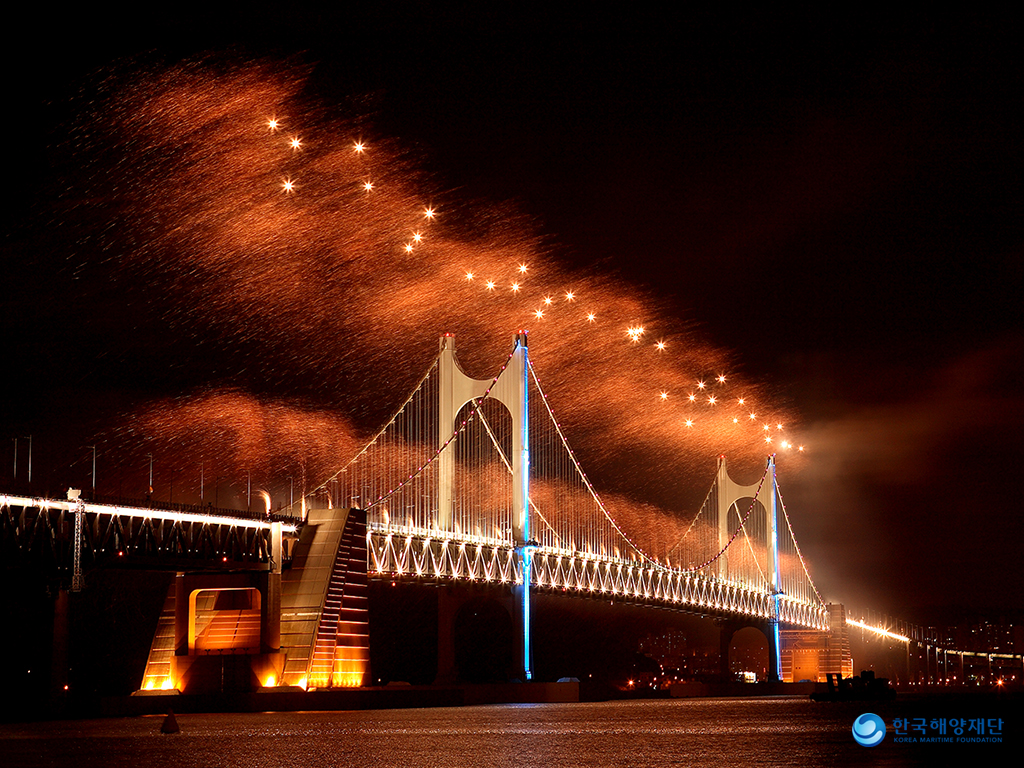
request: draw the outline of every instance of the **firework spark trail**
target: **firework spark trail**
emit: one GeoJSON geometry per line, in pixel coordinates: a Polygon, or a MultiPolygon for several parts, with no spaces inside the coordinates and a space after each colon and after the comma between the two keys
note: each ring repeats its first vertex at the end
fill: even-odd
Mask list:
{"type": "Polygon", "coordinates": [[[212,454],[232,455],[234,465],[294,470],[301,461],[312,474],[333,472],[404,396],[434,354],[439,333],[456,333],[463,365],[474,375],[484,378],[505,356],[515,330],[529,328],[532,358],[554,408],[589,473],[602,479],[602,488],[675,506],[699,503],[719,452],[755,468],[782,440],[792,415],[773,406],[763,388],[742,378],[730,354],[700,338],[650,296],[603,274],[570,272],[545,251],[530,224],[508,210],[461,201],[432,187],[397,144],[372,135],[364,124],[329,118],[304,94],[303,72],[273,63],[220,68],[196,62],[149,74],[111,80],[102,108],[84,119],[75,136],[75,151],[88,160],[89,180],[70,191],[104,226],[91,234],[78,259],[107,259],[114,285],[150,285],[146,296],[178,336],[216,343],[224,368],[207,380],[248,390],[154,404],[122,430],[174,445],[194,439],[212,454]],[[270,402],[267,394],[283,391],[343,416],[313,416],[309,410],[270,402]]]}

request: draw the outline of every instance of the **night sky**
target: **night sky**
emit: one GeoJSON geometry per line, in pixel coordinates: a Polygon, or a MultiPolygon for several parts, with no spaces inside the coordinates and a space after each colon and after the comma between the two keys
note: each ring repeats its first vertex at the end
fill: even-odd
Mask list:
{"type": "MultiPolygon", "coordinates": [[[[2,348],[10,394],[0,407],[6,465],[14,435],[38,434],[39,467],[82,459],[85,445],[117,443],[109,419],[146,410],[146,402],[224,389],[315,402],[326,393],[301,382],[264,382],[233,358],[245,345],[209,341],[223,330],[163,323],[174,297],[147,298],[177,283],[114,277],[117,248],[146,247],[146,228],[103,234],[108,224],[88,217],[117,209],[67,190],[90,190],[132,136],[82,140],[82,129],[136,77],[204,59],[207,73],[249,61],[305,73],[299,101],[317,104],[320,128],[352,120],[419,170],[427,185],[463,207],[499,211],[537,254],[582,281],[599,278],[649,297],[683,340],[699,339],[789,415],[805,456],[779,459],[779,482],[813,575],[825,598],[919,620],[944,620],[962,606],[992,613],[1020,612],[1024,567],[1019,548],[1024,528],[1018,481],[1023,454],[1021,188],[1019,24],[995,15],[822,16],[812,12],[690,16],[622,9],[619,13],[513,7],[457,13],[421,4],[380,9],[247,8],[244,15],[99,17],[78,10],[58,21],[38,14],[6,52],[8,176],[4,210],[2,348]],[[124,307],[110,308],[110,290],[124,297],[124,307]]],[[[691,476],[711,481],[716,450],[691,455],[691,476]]],[[[493,332],[506,345],[515,327],[493,332]]],[[[375,419],[373,407],[347,417],[375,419]]]]}

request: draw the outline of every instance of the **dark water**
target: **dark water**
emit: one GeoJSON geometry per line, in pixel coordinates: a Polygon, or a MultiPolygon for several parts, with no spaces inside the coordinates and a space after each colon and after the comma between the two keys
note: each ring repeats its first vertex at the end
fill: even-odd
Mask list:
{"type": "MultiPolygon", "coordinates": [[[[219,766],[275,767],[282,766],[437,766],[442,768],[461,766],[684,766],[948,765],[963,760],[987,761],[1010,750],[999,744],[895,744],[888,733],[880,746],[865,749],[852,741],[852,720],[865,711],[874,711],[890,725],[893,718],[921,714],[923,703],[899,701],[884,705],[818,704],[799,698],[656,700],[574,704],[515,705],[382,711],[179,715],[180,735],[161,735],[159,717],[38,723],[0,726],[0,766],[20,766],[185,768],[219,766]]],[[[951,701],[926,704],[928,712],[963,718],[970,706],[951,701]]],[[[1014,720],[1013,710],[989,701],[980,705],[986,716],[1014,720]]]]}

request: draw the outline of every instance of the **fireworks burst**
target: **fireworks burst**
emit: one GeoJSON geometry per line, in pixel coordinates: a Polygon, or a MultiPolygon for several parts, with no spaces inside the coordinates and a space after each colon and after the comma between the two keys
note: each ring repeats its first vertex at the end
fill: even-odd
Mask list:
{"type": "Polygon", "coordinates": [[[651,296],[604,274],[570,271],[549,255],[527,222],[508,209],[463,200],[429,186],[401,146],[371,132],[358,117],[346,124],[309,103],[301,73],[273,63],[215,68],[194,62],[155,74],[113,79],[109,92],[77,126],[72,149],[87,160],[88,176],[68,191],[72,204],[87,206],[93,226],[77,259],[106,265],[113,286],[153,286],[141,298],[178,337],[215,351],[218,369],[200,373],[196,386],[230,386],[230,392],[150,403],[109,438],[112,443],[135,436],[242,467],[295,476],[300,464],[313,481],[338,468],[402,400],[433,356],[440,333],[456,333],[463,365],[477,377],[492,376],[519,328],[530,330],[530,354],[554,407],[589,473],[614,491],[679,508],[703,494],[720,452],[753,468],[763,460],[766,437],[752,411],[792,422],[757,383],[745,380],[732,356],[691,331],[651,296]]]}

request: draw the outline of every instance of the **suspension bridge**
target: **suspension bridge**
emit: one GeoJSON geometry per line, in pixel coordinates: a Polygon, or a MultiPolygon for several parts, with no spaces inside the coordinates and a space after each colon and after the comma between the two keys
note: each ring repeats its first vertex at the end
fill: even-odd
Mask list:
{"type": "Polygon", "coordinates": [[[2,528],[7,546],[46,549],[73,574],[72,589],[80,587],[83,564],[100,566],[123,557],[178,574],[167,595],[141,689],[201,689],[201,680],[223,680],[230,674],[257,676],[260,686],[340,687],[365,685],[369,655],[367,579],[492,586],[511,594],[517,642],[516,677],[533,679],[531,597],[539,592],[674,608],[760,627],[769,639],[769,679],[781,679],[780,628],[825,631],[834,619],[811,580],[783,502],[772,456],[757,483],[742,486],[731,479],[723,456],[703,504],[672,542],[659,544],[625,522],[638,518],[606,503],[582,467],[529,358],[526,332],[518,333],[505,360],[491,378],[473,379],[458,364],[454,335],[441,336],[437,355],[396,413],[348,464],[298,500],[290,511],[299,525],[218,515],[2,496],[2,528]],[[224,654],[250,657],[242,670],[227,667],[224,654]]]}
{"type": "Polygon", "coordinates": [[[353,459],[312,493],[328,496],[330,506],[366,509],[368,568],[370,575],[399,579],[447,580],[511,585],[516,596],[522,675],[532,678],[530,595],[539,590],[590,597],[601,596],[759,621],[770,625],[771,677],[780,677],[779,625],[822,630],[829,628],[829,611],[810,578],[779,491],[773,457],[768,457],[763,475],[755,485],[740,485],[729,477],[724,456],[702,506],[676,543],[658,552],[627,528],[605,503],[580,464],[529,359],[526,332],[517,334],[511,352],[492,379],[473,379],[458,364],[454,335],[441,336],[438,355],[395,415],[353,459]]]}

